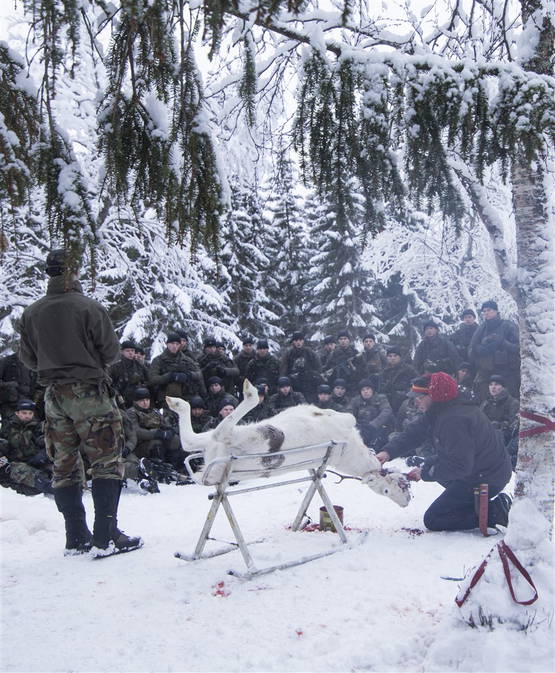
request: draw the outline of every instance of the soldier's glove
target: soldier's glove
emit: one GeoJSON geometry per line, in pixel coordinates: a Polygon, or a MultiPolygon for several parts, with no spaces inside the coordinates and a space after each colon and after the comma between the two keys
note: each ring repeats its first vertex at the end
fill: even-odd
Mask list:
{"type": "Polygon", "coordinates": [[[154,439],[159,439],[165,441],[170,440],[173,434],[174,433],[170,430],[157,429],[154,434],[154,439]]]}
{"type": "Polygon", "coordinates": [[[190,379],[190,374],[187,372],[179,372],[181,373],[176,373],[174,374],[174,378],[173,380],[180,383],[188,383],[190,379]]]}
{"type": "Polygon", "coordinates": [[[37,468],[41,468],[50,463],[45,450],[43,450],[38,452],[27,461],[30,466],[37,468]]]}
{"type": "Polygon", "coordinates": [[[132,451],[130,447],[125,446],[122,450],[122,456],[123,458],[127,458],[131,453],[132,451]]]}
{"type": "Polygon", "coordinates": [[[222,378],[226,376],[226,368],[221,365],[218,365],[215,369],[217,376],[222,377],[222,378]]]}

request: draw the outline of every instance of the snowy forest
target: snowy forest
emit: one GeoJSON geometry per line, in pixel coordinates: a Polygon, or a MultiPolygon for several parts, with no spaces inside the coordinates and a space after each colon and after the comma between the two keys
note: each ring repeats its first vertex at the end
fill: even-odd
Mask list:
{"type": "MultiPolygon", "coordinates": [[[[521,429],[545,428],[521,436],[516,492],[522,504],[511,511],[512,548],[532,567],[545,552],[536,535],[551,534],[553,519],[553,416],[555,412],[555,172],[555,20],[552,0],[449,0],[364,3],[350,0],[267,2],[159,0],[20,0],[4,9],[0,46],[0,327],[2,356],[17,349],[17,321],[25,307],[45,292],[43,261],[50,247],[63,246],[81,263],[85,291],[106,305],[118,334],[160,353],[169,329],[185,328],[195,348],[209,335],[238,351],[241,334],[268,338],[276,351],[299,328],[314,342],[346,328],[358,339],[370,332],[413,353],[424,322],[432,317],[447,334],[458,325],[463,308],[478,310],[483,300],[496,299],[502,315],[519,323],[522,356],[521,429]]],[[[493,607],[502,620],[530,624],[530,612],[499,601],[493,607]]]]}

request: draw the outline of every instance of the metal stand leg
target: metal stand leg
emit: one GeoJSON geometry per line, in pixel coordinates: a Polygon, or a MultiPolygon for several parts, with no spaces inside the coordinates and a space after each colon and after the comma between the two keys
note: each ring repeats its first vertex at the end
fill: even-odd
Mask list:
{"type": "Polygon", "coordinates": [[[256,572],[256,568],[248,550],[245,540],[226,496],[223,496],[222,503],[242,555],[249,572],[256,572]]]}

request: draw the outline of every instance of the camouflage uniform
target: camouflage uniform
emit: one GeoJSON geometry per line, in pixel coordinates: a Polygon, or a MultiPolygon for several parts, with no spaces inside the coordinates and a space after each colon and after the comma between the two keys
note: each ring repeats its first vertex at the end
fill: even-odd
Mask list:
{"type": "Polygon", "coordinates": [[[93,478],[108,479],[112,478],[121,479],[123,475],[123,467],[121,455],[124,443],[123,426],[120,413],[105,383],[93,385],[86,383],[57,383],[48,386],[45,396],[45,406],[47,419],[45,423],[47,451],[54,464],[54,486],[60,488],[82,481],[83,467],[80,452],[75,448],[81,445],[90,467],[93,478]]]}
{"type": "Polygon", "coordinates": [[[8,486],[22,484],[33,490],[27,494],[42,492],[51,492],[50,482],[51,478],[51,464],[46,455],[42,423],[35,421],[21,421],[15,414],[2,428],[0,435],[5,441],[0,448],[0,455],[4,455],[9,461],[9,468],[4,468],[4,485],[8,486]]]}
{"type": "Polygon", "coordinates": [[[13,354],[0,358],[0,412],[3,420],[7,420],[15,410],[17,401],[24,398],[28,399],[32,397],[32,391],[33,385],[30,372],[28,368],[24,366],[16,354],[13,354]]]}
{"type": "Polygon", "coordinates": [[[122,419],[108,384],[106,368],[119,359],[120,345],[107,312],[99,303],[83,295],[81,285],[68,270],[71,266],[64,250],[53,250],[46,259],[46,272],[50,277],[46,295],[25,309],[20,322],[21,337],[20,358],[29,369],[38,372],[39,383],[45,384],[46,442],[47,450],[53,459],[53,485],[56,504],[66,523],[66,553],[82,553],[90,550],[98,556],[139,549],[143,540],[125,535],[117,526],[117,513],[123,474],[122,450],[124,441],[122,419]],[[82,503],[81,483],[82,473],[81,446],[91,466],[92,489],[95,517],[92,539],[86,521],[86,513],[82,503]]]}
{"type": "Polygon", "coordinates": [[[111,366],[110,371],[110,375],[113,385],[116,390],[122,397],[126,408],[132,404],[132,396],[135,389],[140,386],[146,385],[148,378],[148,373],[146,367],[136,360],[122,357],[120,361],[111,366]]]}
{"type": "Polygon", "coordinates": [[[170,419],[164,416],[155,408],[144,409],[136,404],[126,411],[136,432],[137,440],[135,453],[138,458],[146,457],[151,458],[156,458],[169,463],[180,469],[183,465],[184,453],[181,449],[179,438],[172,428],[170,419]],[[160,437],[161,431],[167,434],[166,438],[160,437]]]}

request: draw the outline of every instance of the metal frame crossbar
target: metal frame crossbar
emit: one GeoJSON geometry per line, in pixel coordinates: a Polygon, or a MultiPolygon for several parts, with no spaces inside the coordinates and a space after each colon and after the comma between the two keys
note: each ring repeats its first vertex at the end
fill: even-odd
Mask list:
{"type": "MultiPolygon", "coordinates": [[[[345,444],[332,441],[325,443],[300,447],[277,452],[240,455],[233,454],[213,460],[200,472],[194,473],[190,462],[202,457],[202,454],[193,454],[186,459],[185,464],[190,476],[197,484],[214,486],[215,490],[208,497],[212,502],[193,554],[175,553],[177,558],[189,561],[214,557],[239,549],[247,567],[246,574],[230,569],[229,574],[245,579],[302,564],[337,552],[350,547],[345,530],[322,483],[327,465],[333,450],[344,450],[345,444]],[[293,531],[298,531],[314,496],[318,492],[343,546],[338,546],[323,552],[284,563],[263,568],[256,567],[229,501],[230,496],[269,489],[302,482],[311,482],[291,527],[293,531]],[[211,552],[204,551],[213,524],[220,505],[224,510],[236,540],[225,547],[211,552]],[[275,476],[302,470],[308,470],[307,476],[243,488],[231,488],[244,481],[275,476]]],[[[255,540],[252,544],[263,540],[255,540]]]]}

